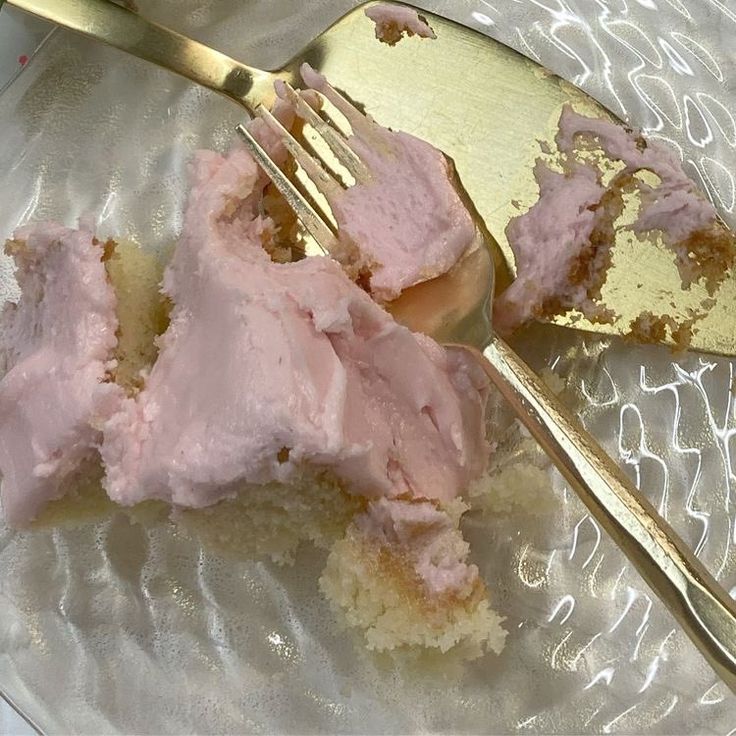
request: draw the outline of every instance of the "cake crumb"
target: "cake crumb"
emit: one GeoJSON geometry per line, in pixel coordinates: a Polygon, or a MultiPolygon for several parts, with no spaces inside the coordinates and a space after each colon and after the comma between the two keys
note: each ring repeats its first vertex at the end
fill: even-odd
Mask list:
{"type": "Polygon", "coordinates": [[[386,4],[379,4],[365,10],[365,15],[375,23],[375,35],[378,40],[390,46],[395,46],[405,35],[409,37],[416,35],[422,38],[436,39],[436,35],[428,23],[426,18],[413,9],[408,7],[395,6],[386,4]]]}
{"type": "Polygon", "coordinates": [[[660,344],[671,340],[673,351],[678,352],[686,351],[691,345],[693,337],[696,331],[694,324],[705,315],[691,311],[690,318],[680,321],[669,315],[656,315],[649,311],[643,312],[630,323],[629,331],[625,334],[626,338],[642,344],[660,344]]]}

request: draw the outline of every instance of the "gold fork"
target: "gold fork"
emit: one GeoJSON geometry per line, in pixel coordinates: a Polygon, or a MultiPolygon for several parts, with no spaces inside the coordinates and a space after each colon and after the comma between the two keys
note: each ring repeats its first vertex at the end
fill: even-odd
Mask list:
{"type": "MultiPolygon", "coordinates": [[[[406,290],[389,308],[397,320],[444,343],[470,352],[483,366],[486,373],[591,512],[614,539],[727,685],[736,692],[736,605],[689,548],[555,396],[509,346],[492,332],[491,315],[494,269],[485,229],[471,206],[470,211],[476,218],[476,239],[465,256],[448,274],[406,290]]],[[[299,91],[286,84],[284,94],[311,132],[322,140],[322,147],[310,144],[311,153],[262,105],[255,112],[277,134],[318,192],[329,202],[340,195],[335,182],[344,182],[336,173],[335,160],[359,183],[370,177],[370,168],[357,156],[345,125],[326,107],[320,115],[299,91]]],[[[337,235],[329,218],[312,205],[295,184],[278,166],[243,124],[236,130],[314,239],[329,253],[337,235]]],[[[360,126],[360,140],[370,142],[373,123],[328,84],[319,89],[353,127],[360,126]]]]}

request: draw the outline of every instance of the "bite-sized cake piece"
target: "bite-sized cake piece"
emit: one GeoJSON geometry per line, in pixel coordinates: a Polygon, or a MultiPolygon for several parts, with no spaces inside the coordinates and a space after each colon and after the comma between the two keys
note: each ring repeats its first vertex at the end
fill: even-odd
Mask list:
{"type": "Polygon", "coordinates": [[[350,625],[363,629],[368,647],[379,651],[414,645],[446,651],[459,645],[467,658],[478,656],[485,650],[501,652],[506,633],[501,627],[502,620],[489,606],[486,587],[480,578],[477,567],[467,562],[469,547],[458,528],[459,518],[465,508],[459,500],[442,509],[434,502],[411,499],[380,499],[369,504],[367,511],[357,516],[344,538],[333,546],[320,582],[323,592],[350,625]]]}
{"type": "Polygon", "coordinates": [[[450,271],[473,242],[476,233],[473,220],[452,182],[452,165],[444,154],[426,142],[405,133],[390,131],[359,113],[340,96],[319,73],[304,64],[301,71],[305,84],[322,94],[347,116],[352,128],[349,144],[367,167],[368,179],[344,190],[328,193],[328,201],[338,224],[340,251],[331,254],[345,266],[351,276],[365,286],[376,299],[383,302],[395,299],[406,288],[450,271]]]}
{"type": "Polygon", "coordinates": [[[423,16],[421,16],[414,8],[385,4],[378,4],[365,9],[365,15],[375,23],[375,34],[377,39],[386,44],[393,46],[406,35],[410,37],[416,35],[422,38],[436,39],[436,35],[423,16]]]}
{"type": "Polygon", "coordinates": [[[517,278],[496,301],[494,312],[496,328],[507,333],[531,319],[544,319],[575,309],[594,320],[610,320],[615,317],[598,301],[611,261],[611,250],[615,240],[614,222],[623,209],[623,194],[638,192],[641,206],[631,228],[638,236],[657,231],[674,254],[684,288],[701,279],[711,294],[736,261],[735,237],[720,223],[715,209],[681,168],[681,163],[662,143],[646,140],[637,132],[606,120],[584,117],[567,105],[563,110],[556,139],[562,172],[556,172],[540,159],[534,170],[541,195],[529,211],[510,221],[506,233],[516,260],[517,278]],[[610,181],[605,184],[602,163],[580,154],[598,150],[620,167],[610,181]],[[656,176],[658,183],[648,184],[636,174],[646,171],[656,176]]]}
{"type": "Polygon", "coordinates": [[[69,229],[55,223],[19,229],[6,246],[6,252],[14,257],[21,294],[18,304],[6,303],[0,318],[0,338],[5,374],[0,382],[0,472],[2,476],[1,495],[5,519],[11,526],[23,526],[32,521],[49,501],[63,496],[81,466],[92,467],[101,437],[100,427],[116,408],[123,391],[107,378],[115,366],[114,355],[117,325],[115,294],[107,279],[104,262],[105,250],[90,231],[69,229]]]}
{"type": "Polygon", "coordinates": [[[272,224],[257,213],[265,180],[245,150],[235,150],[226,158],[214,153],[202,153],[196,162],[183,233],[164,279],[164,290],[173,303],[169,328],[160,340],[160,354],[139,396],[125,401],[120,411],[107,422],[102,452],[107,470],[106,491],[123,506],[155,498],[183,507],[205,507],[235,496],[244,483],[294,482],[306,467],[329,470],[354,493],[371,497],[408,495],[449,500],[459,494],[484,468],[488,451],[483,430],[483,408],[488,382],[480,368],[460,353],[447,351],[429,339],[404,329],[347,278],[337,263],[328,258],[309,258],[293,263],[273,263],[261,245],[272,236],[272,224]]]}

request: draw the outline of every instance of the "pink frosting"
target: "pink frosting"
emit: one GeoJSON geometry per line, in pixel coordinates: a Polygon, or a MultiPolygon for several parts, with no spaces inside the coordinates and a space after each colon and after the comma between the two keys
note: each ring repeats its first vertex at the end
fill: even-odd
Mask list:
{"type": "Polygon", "coordinates": [[[175,305],[169,329],[162,338],[160,354],[143,391],[107,422],[102,452],[107,468],[106,488],[113,499],[125,505],[156,497],[186,507],[203,507],[234,494],[242,482],[288,481],[307,464],[331,469],[354,492],[374,497],[408,494],[445,500],[454,497],[483,469],[488,451],[483,432],[483,409],[487,383],[479,368],[467,359],[401,327],[345,276],[338,263],[326,258],[308,258],[292,264],[272,263],[260,245],[273,226],[257,214],[264,182],[252,158],[240,149],[224,158],[214,153],[201,153],[196,160],[183,233],[163,285],[175,305]]]}
{"type": "Polygon", "coordinates": [[[605,191],[595,169],[575,163],[566,173],[557,173],[538,160],[534,169],[540,193],[539,199],[527,213],[510,221],[506,233],[515,255],[517,274],[515,281],[496,301],[494,308],[494,327],[504,335],[535,316],[535,310],[549,298],[558,297],[567,308],[577,307],[592,316],[597,309],[588,297],[585,283],[571,284],[569,276],[574,262],[590,241],[591,235],[604,213],[598,206],[605,191]]]}
{"type": "MultiPolygon", "coordinates": [[[[638,234],[660,230],[664,241],[674,251],[684,287],[698,277],[697,264],[693,261],[685,243],[694,234],[717,225],[717,212],[682,169],[680,161],[660,143],[643,139],[639,133],[606,120],[584,117],[565,105],[560,120],[556,139],[563,166],[563,173],[557,173],[539,159],[534,170],[540,193],[538,201],[524,214],[512,220],[505,230],[516,260],[517,278],[495,302],[494,321],[500,332],[509,332],[534,317],[548,300],[554,300],[562,310],[577,309],[590,318],[606,311],[602,306],[594,304],[586,287],[590,280],[570,283],[571,268],[583,251],[593,249],[591,236],[611,215],[611,204],[605,202],[605,195],[612,193],[618,196],[616,188],[637,172],[644,170],[654,173],[660,181],[655,187],[636,180],[635,185],[641,196],[641,208],[631,229],[638,234]],[[577,156],[581,140],[599,146],[609,159],[623,162],[624,168],[607,187],[602,184],[601,171],[596,165],[582,162],[577,156]]],[[[595,257],[588,265],[591,277],[605,278],[607,245],[598,244],[595,257]]],[[[613,242],[613,229],[608,222],[609,240],[613,242]]]]}
{"type": "Polygon", "coordinates": [[[106,372],[115,366],[110,356],[116,345],[115,295],[106,278],[102,247],[94,243],[91,231],[72,230],[53,223],[17,231],[13,249],[21,295],[19,304],[6,303],[0,318],[0,332],[7,372],[0,382],[0,472],[3,476],[1,495],[6,522],[17,527],[31,522],[46,503],[64,493],[63,483],[85,459],[94,455],[100,439],[99,425],[112,413],[122,393],[116,385],[105,382],[106,372]]]}
{"type": "Polygon", "coordinates": [[[383,499],[370,503],[366,513],[359,515],[356,520],[357,529],[380,546],[391,548],[401,553],[412,565],[417,576],[432,596],[450,593],[461,594],[470,590],[479,577],[477,566],[466,562],[470,546],[463,539],[449,515],[428,501],[408,501],[404,499],[383,499]]]}
{"type": "MultiPolygon", "coordinates": [[[[334,254],[343,262],[348,261],[352,267],[370,272],[369,284],[372,294],[381,301],[393,300],[406,288],[445,273],[458,261],[473,240],[475,232],[473,220],[450,180],[450,164],[441,152],[426,142],[404,133],[391,131],[364,117],[355,125],[348,143],[370,170],[370,181],[358,184],[327,199],[338,223],[341,242],[345,245],[344,253],[334,254]]],[[[323,94],[339,108],[345,109],[345,103],[323,77],[305,64],[301,70],[304,83],[323,94]]]]}
{"type": "Polygon", "coordinates": [[[657,141],[643,139],[639,133],[602,119],[589,118],[575,112],[569,105],[563,111],[556,140],[560,151],[569,156],[574,155],[577,136],[593,137],[609,158],[625,163],[625,173],[631,174],[645,169],[657,175],[661,181],[654,187],[640,182],[639,189],[642,194],[642,208],[632,227],[637,232],[660,230],[670,245],[686,239],[692,234],[713,224],[717,217],[715,208],[702,194],[683,170],[681,162],[663,145],[657,141]]]}
{"type": "Polygon", "coordinates": [[[425,20],[421,18],[415,9],[409,7],[385,4],[379,4],[365,9],[365,15],[376,24],[376,37],[380,40],[393,44],[400,39],[396,36],[406,33],[411,36],[416,35],[423,38],[436,39],[435,33],[425,20]]]}

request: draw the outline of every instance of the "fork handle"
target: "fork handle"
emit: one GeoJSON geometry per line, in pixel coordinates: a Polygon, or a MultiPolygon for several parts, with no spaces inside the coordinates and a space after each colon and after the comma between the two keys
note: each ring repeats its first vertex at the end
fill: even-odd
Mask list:
{"type": "Polygon", "coordinates": [[[236,101],[252,112],[260,103],[270,104],[273,100],[273,83],[275,75],[243,64],[218,51],[164,27],[151,22],[139,15],[107,0],[7,0],[7,4],[112,46],[174,72],[236,101]]]}
{"type": "Polygon", "coordinates": [[[505,342],[495,336],[483,353],[486,360],[481,360],[489,377],[585,504],[591,513],[625,553],[651,588],[665,604],[710,664],[732,691],[736,692],[736,604],[671,527],[636,489],[621,470],[537,376],[505,342]]]}

